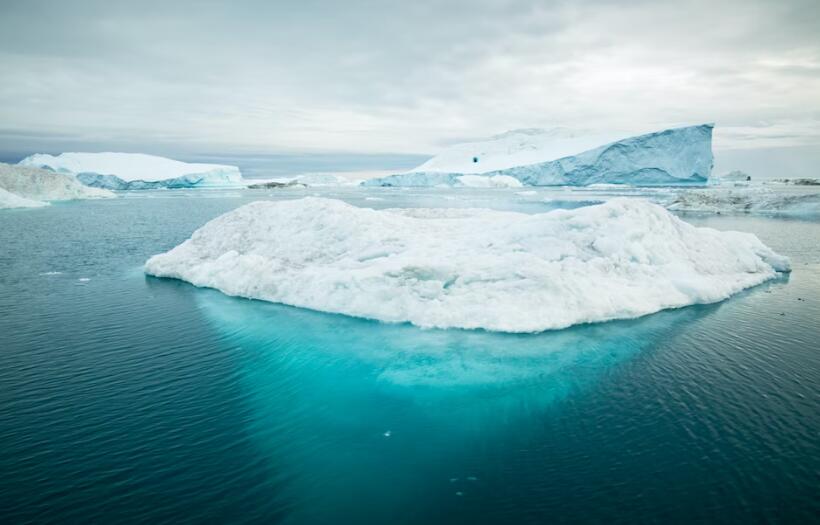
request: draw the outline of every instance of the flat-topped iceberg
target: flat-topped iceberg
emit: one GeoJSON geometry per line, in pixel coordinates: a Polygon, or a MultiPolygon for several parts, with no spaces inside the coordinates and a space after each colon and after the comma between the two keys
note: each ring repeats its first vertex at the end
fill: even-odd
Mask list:
{"type": "Polygon", "coordinates": [[[470,175],[489,177],[508,176],[516,179],[524,185],[537,186],[609,184],[628,184],[637,186],[704,185],[708,181],[713,163],[711,144],[713,124],[704,124],[646,134],[612,142],[571,155],[567,154],[546,158],[574,147],[590,143],[588,138],[573,137],[550,140],[552,136],[542,137],[533,131],[528,133],[516,132],[500,135],[489,141],[458,145],[409,172],[362,182],[366,186],[458,186],[459,176],[470,175]]]}
{"type": "Polygon", "coordinates": [[[37,207],[46,205],[46,201],[56,201],[82,199],[105,198],[115,197],[114,193],[104,189],[87,187],[78,182],[73,176],[36,168],[0,163],[0,189],[4,190],[1,207],[37,207]]]}
{"type": "Polygon", "coordinates": [[[409,322],[422,327],[478,329],[512,332],[534,332],[586,323],[641,316],[669,308],[719,301],[789,270],[789,261],[768,248],[752,234],[696,228],[657,205],[642,200],[619,198],[599,205],[532,215],[483,209],[405,209],[377,210],[360,208],[335,200],[309,197],[300,200],[250,203],[208,222],[182,244],[148,260],[144,268],[149,275],[180,279],[229,294],[388,322],[409,322]]]}
{"type": "Polygon", "coordinates": [[[65,173],[73,175],[85,185],[116,190],[171,188],[212,188],[243,187],[245,183],[238,167],[214,164],[188,163],[157,156],[142,154],[105,152],[107,153],[63,153],[59,155],[37,154],[25,158],[18,164],[53,170],[59,173],[65,173]]]}

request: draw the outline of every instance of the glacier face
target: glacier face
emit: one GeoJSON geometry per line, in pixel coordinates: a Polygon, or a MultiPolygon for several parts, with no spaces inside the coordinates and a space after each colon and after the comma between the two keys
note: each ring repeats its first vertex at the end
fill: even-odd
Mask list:
{"type": "Polygon", "coordinates": [[[87,187],[80,183],[71,175],[26,166],[12,165],[0,163],[0,188],[17,196],[32,201],[52,201],[115,197],[114,193],[104,189],[87,187]]]}
{"type": "MultiPolygon", "coordinates": [[[[711,144],[713,124],[677,128],[633,137],[606,144],[580,153],[542,162],[504,167],[496,170],[480,172],[480,176],[493,177],[502,175],[515,178],[525,185],[536,186],[551,186],[560,185],[583,186],[594,184],[627,184],[640,186],[687,185],[705,185],[710,175],[713,163],[711,144]]],[[[438,171],[420,171],[427,166],[443,169],[449,165],[464,166],[456,162],[434,162],[435,157],[414,171],[363,182],[364,186],[416,186],[457,185],[458,178],[466,173],[438,171]]],[[[537,154],[527,150],[527,156],[522,156],[520,147],[510,149],[510,157],[515,160],[533,157],[537,154]]],[[[496,165],[510,163],[497,157],[503,156],[496,147],[492,162],[496,165]]],[[[477,154],[471,158],[475,167],[481,164],[481,157],[477,154]]],[[[507,141],[508,137],[502,136],[502,140],[507,141]]]]}
{"type": "Polygon", "coordinates": [[[698,228],[684,222],[660,206],[642,200],[618,198],[599,205],[532,215],[483,209],[403,209],[377,210],[358,208],[336,200],[309,197],[300,200],[250,203],[208,222],[181,245],[149,259],[144,268],[149,275],[181,279],[198,286],[215,288],[227,294],[389,322],[409,322],[422,327],[481,329],[512,332],[535,332],[583,323],[637,317],[668,308],[718,301],[789,269],[789,263],[750,234],[698,228]]]}
{"type": "Polygon", "coordinates": [[[63,153],[56,156],[45,154],[36,154],[25,158],[18,164],[53,170],[52,171],[74,175],[79,181],[88,186],[118,190],[173,188],[191,188],[212,187],[216,188],[243,187],[245,183],[238,167],[214,164],[187,163],[156,156],[142,154],[105,152],[107,153],[63,153]]]}

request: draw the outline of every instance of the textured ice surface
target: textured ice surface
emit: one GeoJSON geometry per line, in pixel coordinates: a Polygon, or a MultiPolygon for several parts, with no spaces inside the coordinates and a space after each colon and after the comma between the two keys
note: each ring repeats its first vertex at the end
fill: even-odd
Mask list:
{"type": "Polygon", "coordinates": [[[637,317],[664,309],[718,301],[789,269],[789,263],[750,234],[692,227],[658,205],[636,199],[615,199],[604,204],[532,215],[479,209],[364,209],[331,199],[307,198],[290,201],[250,203],[208,222],[189,239],[168,252],[149,258],[144,269],[148,274],[185,280],[195,285],[216,288],[227,294],[390,322],[408,322],[424,327],[483,329],[513,332],[532,332],[566,327],[574,324],[637,317]]]}
{"type": "Polygon", "coordinates": [[[0,209],[15,208],[30,208],[46,206],[49,204],[45,202],[28,199],[7,191],[6,189],[0,188],[0,209]]]}
{"type": "Polygon", "coordinates": [[[507,176],[515,178],[525,185],[540,186],[570,185],[581,186],[604,183],[627,184],[642,186],[675,185],[703,185],[708,181],[714,159],[711,150],[712,124],[673,129],[627,138],[575,154],[534,163],[514,164],[529,159],[546,156],[554,150],[540,143],[527,144],[530,148],[526,149],[518,141],[520,135],[511,135],[517,140],[510,146],[511,136],[505,134],[490,142],[476,143],[481,146],[469,154],[471,144],[455,146],[454,151],[445,152],[442,159],[434,158],[411,172],[365,181],[365,186],[456,186],[461,174],[478,174],[488,177],[507,176]],[[492,143],[490,162],[482,162],[480,148],[489,149],[492,143]],[[494,167],[489,172],[483,169],[489,166],[494,167]]]}
{"type": "Polygon", "coordinates": [[[199,187],[241,187],[245,184],[238,168],[233,166],[210,164],[192,164],[156,156],[142,154],[105,152],[107,153],[63,153],[59,155],[37,154],[27,157],[20,162],[21,165],[32,166],[74,175],[84,184],[91,186],[118,190],[199,187]]]}
{"type": "Polygon", "coordinates": [[[478,175],[468,175],[470,174],[458,177],[458,183],[463,186],[481,188],[514,188],[523,186],[521,182],[513,177],[505,175],[486,176],[478,175]]]}
{"type": "MultiPolygon", "coordinates": [[[[30,203],[38,201],[51,201],[115,197],[113,193],[107,190],[85,186],[77,181],[73,176],[35,168],[0,163],[0,188],[25,200],[18,202],[17,206],[22,206],[26,200],[30,203]]],[[[8,197],[3,201],[9,203],[8,197]]],[[[37,204],[29,204],[30,207],[37,204]]]]}
{"type": "Polygon", "coordinates": [[[700,190],[687,190],[677,193],[673,200],[666,205],[668,209],[678,211],[725,212],[763,213],[774,214],[816,216],[820,216],[820,191],[815,191],[808,188],[779,188],[755,187],[747,187],[721,188],[713,187],[700,190]]]}

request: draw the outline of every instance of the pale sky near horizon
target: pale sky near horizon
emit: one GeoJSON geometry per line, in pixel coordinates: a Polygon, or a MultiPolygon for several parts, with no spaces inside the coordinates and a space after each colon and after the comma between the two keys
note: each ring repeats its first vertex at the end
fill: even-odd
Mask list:
{"type": "Polygon", "coordinates": [[[0,141],[3,151],[119,150],[182,155],[215,151],[232,154],[309,152],[431,154],[446,145],[524,127],[566,127],[579,130],[641,132],[681,125],[715,121],[715,150],[788,151],[820,160],[820,2],[813,0],[767,1],[623,1],[537,2],[520,1],[364,2],[265,1],[243,2],[58,2],[0,0],[0,141]]]}

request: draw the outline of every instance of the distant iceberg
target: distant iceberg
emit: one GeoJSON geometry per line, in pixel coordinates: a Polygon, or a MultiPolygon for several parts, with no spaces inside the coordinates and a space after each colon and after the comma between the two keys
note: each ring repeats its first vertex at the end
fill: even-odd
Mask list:
{"type": "Polygon", "coordinates": [[[48,205],[46,201],[56,201],[80,199],[106,198],[115,197],[114,193],[104,189],[87,187],[77,181],[73,176],[30,167],[0,163],[0,188],[3,192],[0,204],[0,208],[19,207],[36,207],[48,205]]]}
{"type": "Polygon", "coordinates": [[[763,187],[736,187],[732,188],[713,188],[698,190],[687,190],[677,193],[673,200],[666,204],[667,209],[675,211],[685,211],[723,213],[747,213],[815,217],[820,216],[820,192],[814,191],[805,191],[801,188],[794,189],[788,188],[771,189],[763,187]]]}
{"type": "Polygon", "coordinates": [[[173,188],[232,188],[245,186],[245,182],[238,168],[234,166],[211,164],[187,163],[153,155],[126,153],[63,153],[56,156],[45,154],[36,154],[25,158],[18,164],[53,170],[52,171],[74,175],[79,181],[88,186],[118,190],[173,188]]]}
{"type": "Polygon", "coordinates": [[[603,204],[533,215],[480,209],[405,209],[377,210],[360,208],[335,200],[309,197],[300,200],[250,203],[208,222],[182,244],[147,261],[145,271],[150,275],[180,279],[233,295],[388,322],[409,322],[421,327],[477,329],[511,332],[535,332],[585,323],[641,316],[669,308],[720,301],[739,291],[761,283],[790,268],[788,259],[775,253],[751,234],[693,227],[657,205],[639,199],[617,198],[603,204]]]}
{"type": "Polygon", "coordinates": [[[713,124],[705,124],[651,133],[611,142],[574,154],[569,154],[569,148],[589,146],[591,141],[602,137],[555,136],[549,133],[540,134],[535,130],[525,130],[499,135],[488,141],[456,145],[409,172],[362,182],[366,186],[458,186],[460,178],[466,174],[487,177],[509,176],[528,186],[554,186],[558,185],[585,186],[593,184],[627,184],[639,186],[705,185],[711,173],[713,158],[711,147],[713,124]]]}
{"type": "Polygon", "coordinates": [[[49,203],[25,198],[10,192],[0,187],[0,209],[19,208],[31,208],[47,206],[49,203]]]}

